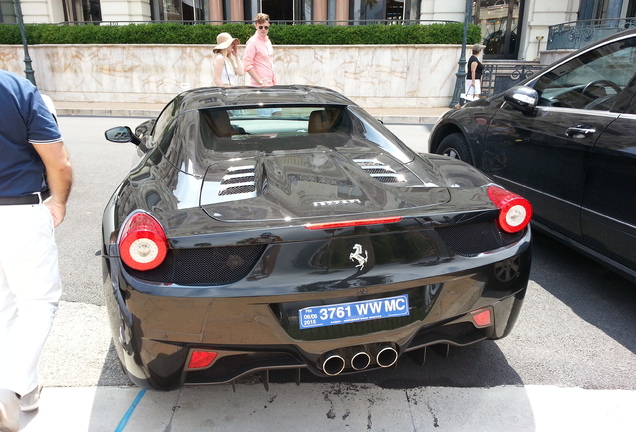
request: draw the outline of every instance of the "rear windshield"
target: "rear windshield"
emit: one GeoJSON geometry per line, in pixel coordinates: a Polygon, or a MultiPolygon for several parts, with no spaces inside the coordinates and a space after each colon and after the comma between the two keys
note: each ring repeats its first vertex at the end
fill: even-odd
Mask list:
{"type": "Polygon", "coordinates": [[[350,136],[351,124],[345,108],[338,106],[285,106],[243,109],[215,109],[199,110],[201,131],[204,147],[217,151],[236,151],[238,145],[246,149],[255,145],[260,149],[267,147],[289,148],[289,144],[293,147],[314,147],[308,141],[313,141],[312,137],[320,135],[322,141],[330,141],[329,134],[335,144],[350,136]]]}

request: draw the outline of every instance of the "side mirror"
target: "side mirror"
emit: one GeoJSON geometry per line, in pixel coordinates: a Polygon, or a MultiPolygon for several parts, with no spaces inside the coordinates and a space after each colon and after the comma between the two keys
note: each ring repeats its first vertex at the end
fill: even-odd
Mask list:
{"type": "Polygon", "coordinates": [[[518,86],[508,89],[504,94],[504,100],[515,108],[523,112],[530,112],[534,110],[538,104],[539,98],[538,92],[532,88],[524,86],[518,86]]]}
{"type": "Polygon", "coordinates": [[[141,139],[142,139],[149,135],[152,131],[156,122],[156,119],[152,119],[144,122],[137,126],[135,130],[135,135],[141,139]]]}
{"type": "Polygon", "coordinates": [[[121,126],[119,127],[112,128],[105,131],[105,138],[109,141],[117,143],[122,143],[131,142],[136,145],[139,145],[141,142],[139,138],[135,135],[129,127],[125,126],[121,126]]]}

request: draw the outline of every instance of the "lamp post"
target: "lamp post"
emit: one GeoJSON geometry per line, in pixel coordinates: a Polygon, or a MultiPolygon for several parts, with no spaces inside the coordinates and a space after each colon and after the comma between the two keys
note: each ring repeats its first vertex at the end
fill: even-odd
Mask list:
{"type": "Polygon", "coordinates": [[[14,4],[16,15],[20,29],[24,52],[25,58],[24,56],[25,70],[26,78],[36,87],[36,82],[34,74],[34,71],[31,66],[32,62],[28,52],[28,46],[26,36],[26,31],[24,25],[22,12],[21,7],[20,0],[14,0],[14,4]]]}
{"type": "Polygon", "coordinates": [[[465,69],[466,61],[466,51],[468,27],[470,21],[472,17],[472,6],[473,0],[466,0],[465,14],[461,54],[458,63],[458,70],[456,74],[457,78],[453,95],[448,108],[453,108],[459,103],[460,95],[465,91],[465,81],[466,73],[465,69]]]}

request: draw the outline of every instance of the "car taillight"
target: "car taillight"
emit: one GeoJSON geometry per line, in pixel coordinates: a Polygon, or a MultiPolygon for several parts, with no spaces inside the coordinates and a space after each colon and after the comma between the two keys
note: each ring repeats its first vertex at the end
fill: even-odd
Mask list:
{"type": "Polygon", "coordinates": [[[190,358],[188,365],[188,369],[196,369],[205,368],[209,366],[214,360],[218,356],[217,352],[203,351],[193,351],[190,358]]]}
{"type": "Polygon", "coordinates": [[[119,241],[119,245],[120,255],[125,264],[134,269],[143,271],[155,268],[161,264],[165,258],[167,253],[168,242],[162,227],[159,222],[147,213],[140,212],[133,215],[127,220],[122,229],[119,241]]]}
{"type": "Polygon", "coordinates": [[[492,321],[490,309],[485,308],[474,311],[472,311],[471,314],[473,321],[477,326],[482,327],[491,325],[492,321]]]}
{"type": "Polygon", "coordinates": [[[490,186],[488,190],[488,195],[491,200],[500,210],[500,214],[498,220],[499,227],[506,232],[513,233],[523,230],[529,223],[532,216],[532,207],[528,200],[516,194],[497,186],[490,186]]]}
{"type": "Polygon", "coordinates": [[[308,223],[303,226],[307,229],[314,230],[339,228],[356,226],[369,225],[379,224],[394,223],[401,221],[403,217],[388,217],[386,218],[374,218],[370,219],[354,220],[339,222],[315,223],[308,223]]]}

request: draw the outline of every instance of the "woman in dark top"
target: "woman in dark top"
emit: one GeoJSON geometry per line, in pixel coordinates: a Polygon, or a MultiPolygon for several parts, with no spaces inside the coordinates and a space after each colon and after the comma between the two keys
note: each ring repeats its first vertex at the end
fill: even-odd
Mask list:
{"type": "Polygon", "coordinates": [[[483,69],[483,65],[478,58],[482,51],[484,46],[479,44],[475,44],[472,49],[472,55],[468,60],[465,90],[467,94],[478,96],[481,94],[481,78],[483,69]]]}

